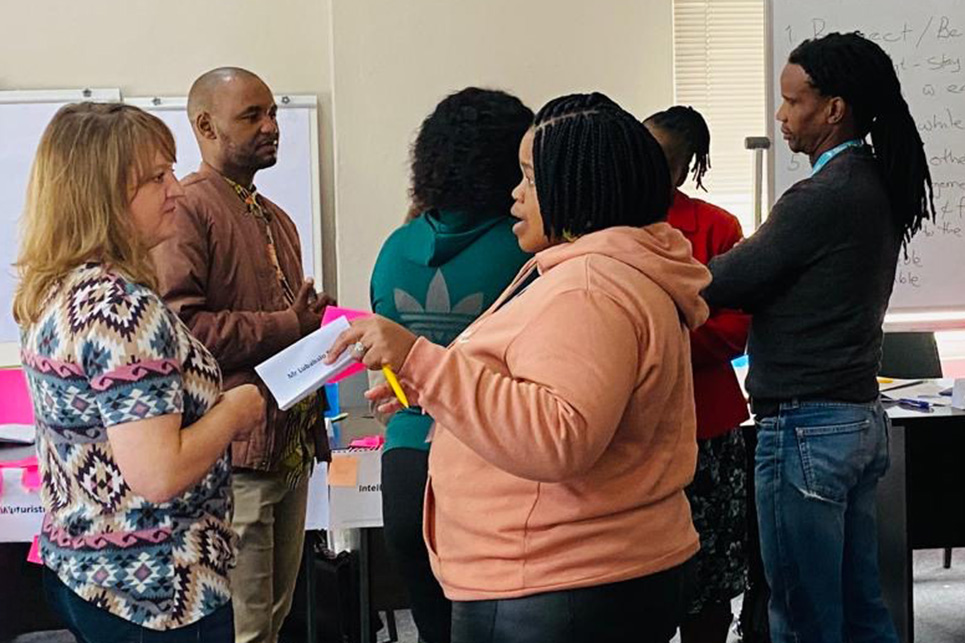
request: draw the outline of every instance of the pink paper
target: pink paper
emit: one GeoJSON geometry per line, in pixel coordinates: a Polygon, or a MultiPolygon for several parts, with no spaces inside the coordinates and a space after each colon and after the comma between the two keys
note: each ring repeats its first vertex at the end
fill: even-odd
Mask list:
{"type": "Polygon", "coordinates": [[[377,449],[382,447],[385,441],[383,436],[379,435],[372,435],[350,441],[349,447],[371,449],[377,449]]]}
{"type": "Polygon", "coordinates": [[[40,565],[43,564],[39,543],[39,534],[33,538],[31,547],[28,553],[27,560],[28,562],[40,565]]]}
{"type": "Polygon", "coordinates": [[[24,373],[21,369],[0,369],[0,424],[34,424],[34,418],[32,404],[24,373]]]}
{"type": "Polygon", "coordinates": [[[39,467],[35,466],[24,468],[21,478],[21,483],[27,491],[34,492],[41,488],[41,477],[39,473],[39,467]]]}
{"type": "Polygon", "coordinates": [[[33,455],[23,459],[15,461],[0,461],[0,469],[9,468],[36,468],[40,465],[37,456],[33,455]]]}
{"type": "MultiPolygon", "coordinates": [[[[344,317],[349,321],[358,318],[369,316],[372,313],[334,306],[328,306],[325,310],[322,320],[323,326],[340,317],[344,317]]],[[[335,383],[364,370],[364,366],[360,363],[350,367],[340,374],[329,381],[329,383],[335,383]]]]}

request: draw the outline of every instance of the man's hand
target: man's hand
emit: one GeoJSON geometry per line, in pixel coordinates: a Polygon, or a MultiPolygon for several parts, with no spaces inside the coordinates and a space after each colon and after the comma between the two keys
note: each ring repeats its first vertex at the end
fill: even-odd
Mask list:
{"type": "Polygon", "coordinates": [[[299,323],[300,333],[302,338],[320,327],[322,311],[327,304],[318,307],[319,301],[330,300],[325,294],[320,299],[316,294],[314,288],[314,282],[312,278],[306,278],[300,288],[290,309],[296,313],[299,323]]]}
{"type": "Polygon", "coordinates": [[[309,299],[309,304],[313,311],[321,318],[324,316],[325,310],[329,305],[333,306],[337,305],[336,300],[325,293],[321,292],[314,297],[309,299]]]}

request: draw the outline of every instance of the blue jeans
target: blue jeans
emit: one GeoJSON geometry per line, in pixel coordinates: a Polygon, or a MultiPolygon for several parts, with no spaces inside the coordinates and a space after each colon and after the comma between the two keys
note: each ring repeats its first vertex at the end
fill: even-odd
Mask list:
{"type": "Polygon", "coordinates": [[[782,403],[778,415],[758,419],[758,442],[755,456],[756,490],[761,549],[766,576],[772,592],[769,615],[772,643],[898,643],[892,618],[882,599],[878,574],[875,494],[878,481],[888,469],[888,419],[879,403],[858,404],[811,401],[782,403]]]}
{"type": "Polygon", "coordinates": [[[117,616],[83,599],[66,585],[50,569],[44,568],[44,589],[48,605],[64,622],[80,643],[189,643],[194,642],[217,643],[235,643],[232,605],[230,601],[207,616],[190,625],[166,631],[151,630],[117,616]]]}

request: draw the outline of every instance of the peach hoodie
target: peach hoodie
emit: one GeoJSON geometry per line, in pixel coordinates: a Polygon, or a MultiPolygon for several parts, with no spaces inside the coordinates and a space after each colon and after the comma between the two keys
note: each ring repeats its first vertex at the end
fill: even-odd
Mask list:
{"type": "Polygon", "coordinates": [[[537,253],[493,306],[459,336],[448,349],[419,338],[399,374],[418,393],[421,406],[436,420],[426,493],[424,533],[434,572],[451,600],[499,599],[616,582],[655,573],[685,562],[699,546],[684,488],[693,477],[696,458],[694,402],[688,331],[705,321],[709,311],[698,293],[710,282],[709,272],[692,257],[689,242],[666,222],[641,228],[609,228],[537,253]],[[500,304],[535,267],[541,276],[502,308],[500,304]]]}

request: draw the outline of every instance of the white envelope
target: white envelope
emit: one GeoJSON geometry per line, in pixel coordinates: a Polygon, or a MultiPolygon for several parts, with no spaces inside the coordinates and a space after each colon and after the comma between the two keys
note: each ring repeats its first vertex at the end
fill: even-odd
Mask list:
{"type": "Polygon", "coordinates": [[[323,360],[326,352],[334,343],[339,335],[350,327],[345,317],[339,317],[273,356],[255,367],[257,373],[265,383],[274,397],[280,409],[287,410],[306,397],[315,392],[330,380],[355,363],[350,350],[346,349],[333,364],[325,364],[323,360]]]}

